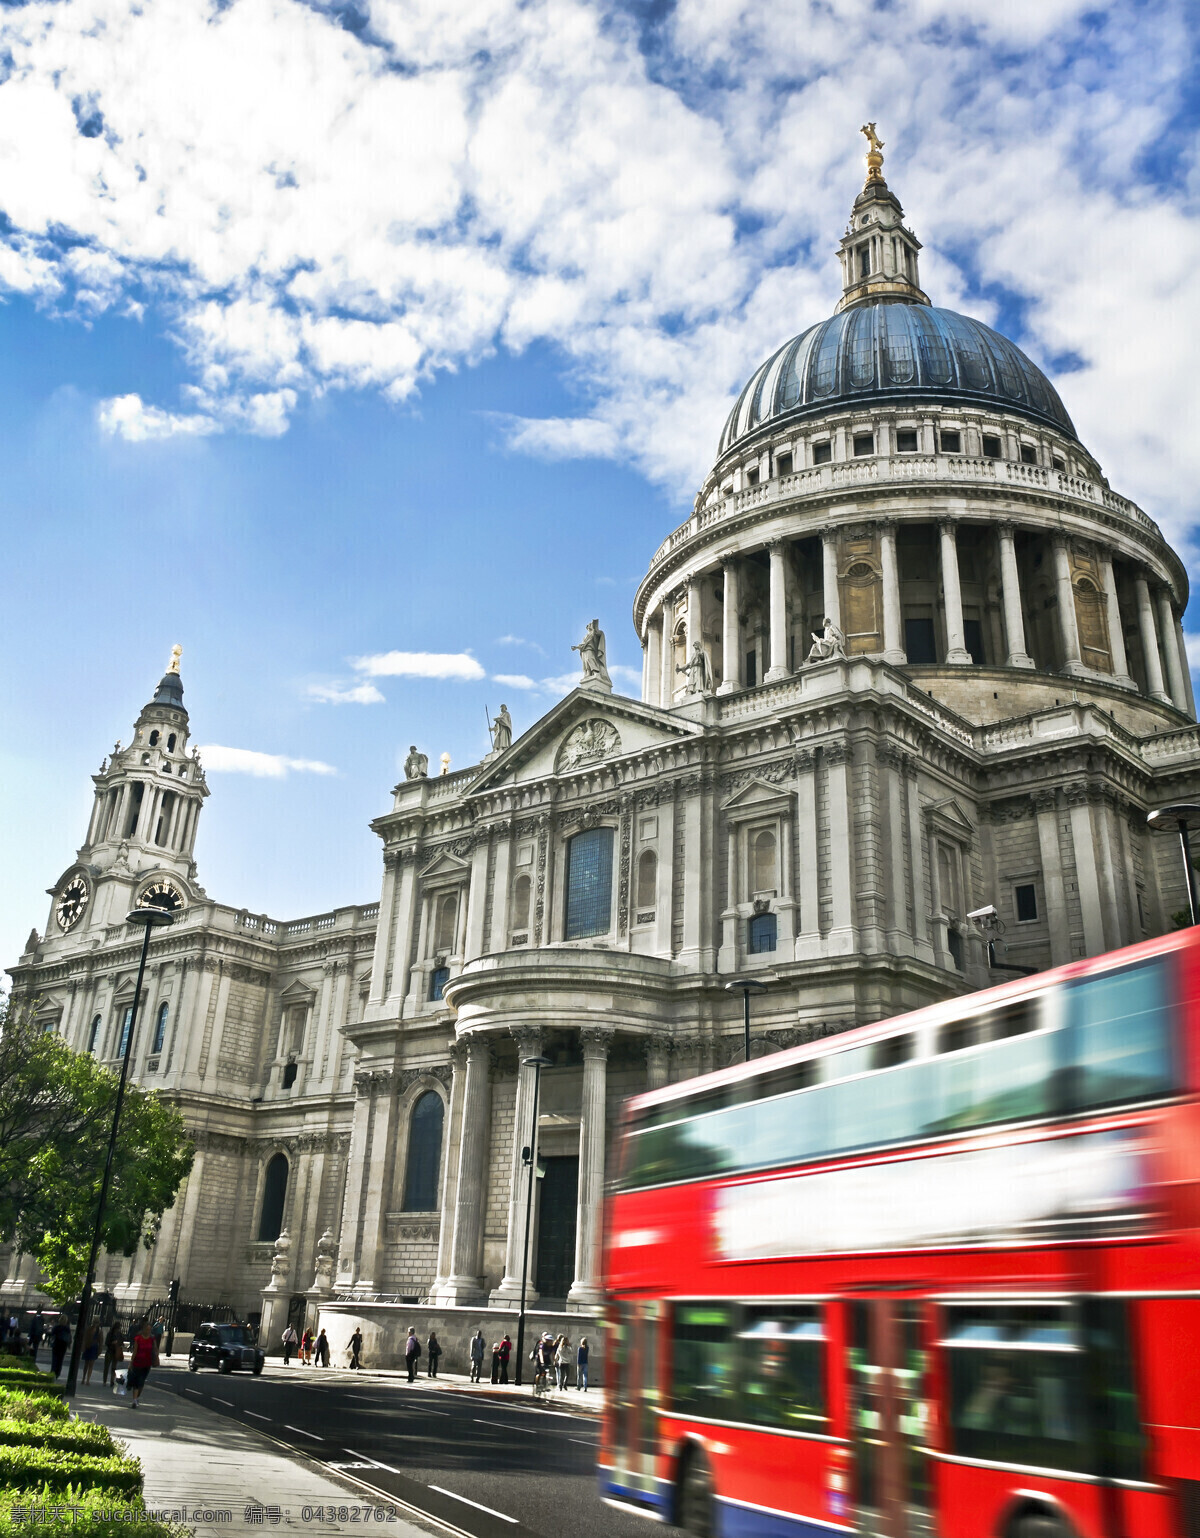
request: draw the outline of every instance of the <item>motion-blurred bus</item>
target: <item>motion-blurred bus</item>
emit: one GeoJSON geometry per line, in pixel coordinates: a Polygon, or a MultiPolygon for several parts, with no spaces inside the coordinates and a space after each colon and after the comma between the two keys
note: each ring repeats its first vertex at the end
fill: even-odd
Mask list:
{"type": "Polygon", "coordinates": [[[811,1538],[846,1532],[920,1538],[1200,1538],[1200,930],[1190,930],[654,1091],[628,1103],[618,1187],[607,1203],[605,1249],[614,1343],[600,1473],[603,1496],[707,1538],[811,1538]]]}

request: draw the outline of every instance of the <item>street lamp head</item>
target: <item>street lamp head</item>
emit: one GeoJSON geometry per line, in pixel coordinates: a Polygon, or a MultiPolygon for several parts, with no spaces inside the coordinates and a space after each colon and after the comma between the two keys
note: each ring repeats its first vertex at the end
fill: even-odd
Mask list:
{"type": "Polygon", "coordinates": [[[529,1066],[544,1067],[553,1066],[553,1060],[543,1055],[530,1057],[522,1060],[522,1066],[529,1066]]]}
{"type": "Polygon", "coordinates": [[[174,914],[160,907],[147,905],[138,907],[130,911],[126,917],[126,922],[133,925],[141,926],[147,929],[168,926],[174,922],[174,914]]]}
{"type": "Polygon", "coordinates": [[[1200,804],[1188,803],[1179,803],[1156,809],[1148,814],[1146,821],[1149,828],[1154,831],[1177,832],[1180,825],[1200,824],[1200,804]]]}
{"type": "Polygon", "coordinates": [[[730,980],[724,986],[726,991],[738,991],[746,993],[765,993],[768,985],[760,979],[752,978],[730,980]]]}

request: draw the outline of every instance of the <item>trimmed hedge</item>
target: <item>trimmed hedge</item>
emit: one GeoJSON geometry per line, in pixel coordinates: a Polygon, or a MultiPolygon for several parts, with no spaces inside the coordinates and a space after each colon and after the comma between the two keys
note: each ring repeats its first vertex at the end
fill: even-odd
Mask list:
{"type": "Polygon", "coordinates": [[[117,1451],[107,1427],[100,1424],[77,1420],[58,1423],[40,1423],[4,1418],[0,1420],[0,1447],[39,1446],[70,1452],[89,1454],[110,1455],[117,1451]]]}
{"type": "Polygon", "coordinates": [[[61,1489],[46,1486],[13,1491],[0,1491],[0,1538],[25,1538],[38,1529],[62,1531],[69,1527],[92,1538],[191,1538],[190,1529],[154,1521],[145,1510],[142,1500],[72,1485],[61,1489]]]}
{"type": "Polygon", "coordinates": [[[43,1487],[61,1491],[74,1484],[84,1488],[103,1489],[140,1498],[142,1486],[142,1472],[137,1460],[115,1454],[95,1455],[40,1446],[0,1446],[0,1486],[19,1487],[43,1487]]]}
{"type": "Polygon", "coordinates": [[[66,1422],[69,1418],[69,1410],[64,1398],[59,1395],[40,1392],[31,1393],[0,1387],[0,1418],[27,1422],[66,1422]]]}
{"type": "Polygon", "coordinates": [[[36,1373],[6,1369],[0,1369],[0,1387],[32,1392],[65,1395],[65,1386],[58,1383],[50,1374],[36,1373]]]}
{"type": "Polygon", "coordinates": [[[31,1358],[0,1352],[0,1369],[40,1375],[42,1371],[36,1365],[31,1358]]]}

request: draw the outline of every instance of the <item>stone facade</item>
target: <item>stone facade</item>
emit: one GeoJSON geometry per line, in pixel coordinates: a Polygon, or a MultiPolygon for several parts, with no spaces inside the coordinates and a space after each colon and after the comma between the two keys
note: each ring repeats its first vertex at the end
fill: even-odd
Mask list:
{"type": "MultiPolygon", "coordinates": [[[[415,1304],[456,1332],[487,1307],[510,1319],[528,1249],[532,1299],[548,1318],[592,1313],[599,1299],[600,1206],[624,1096],[730,1062],[741,1052],[741,999],[724,988],[736,976],[769,984],[754,1006],[754,1051],[769,1051],[1003,980],[967,913],[993,903],[1003,925],[999,957],[1038,969],[1163,933],[1186,901],[1176,844],[1147,833],[1148,809],[1200,795],[1200,739],[1180,626],[1188,578],[1150,517],[1111,490],[1046,380],[1007,341],[929,304],[917,285],[917,243],[879,178],[859,198],[841,251],[847,288],[840,314],[769,359],[738,402],[692,514],[656,551],[633,607],[645,661],[641,700],[614,695],[596,671],[527,732],[474,767],[428,779],[418,754],[373,830],[383,846],[380,901],[286,924],[210,901],[190,856],[205,779],[187,744],[182,692],[165,678],[131,746],[102,766],[88,839],[58,882],[49,924],[13,969],[14,985],[73,1046],[113,1060],[137,954],[120,915],[152,885],[172,885],[180,920],[154,940],[134,1076],[177,1099],[197,1137],[197,1165],[150,1254],[108,1264],[104,1281],[141,1299],[181,1276],[185,1298],[230,1300],[250,1312],[323,1304],[335,1340],[364,1320],[374,1353],[394,1353],[415,1304]],[[271,1233],[268,1164],[287,1159],[280,1245],[271,1233]],[[84,911],[63,927],[57,904],[77,877],[89,888],[84,911]],[[525,1225],[535,1092],[541,1177],[525,1225]],[[152,1034],[163,1002],[169,1022],[157,1050],[152,1034]]],[[[33,1286],[29,1264],[12,1258],[8,1293],[33,1286]]]]}

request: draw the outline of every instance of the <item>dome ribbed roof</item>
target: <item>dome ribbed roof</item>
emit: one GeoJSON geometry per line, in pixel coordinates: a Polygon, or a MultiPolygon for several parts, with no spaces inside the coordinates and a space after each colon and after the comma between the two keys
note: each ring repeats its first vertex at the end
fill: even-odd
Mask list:
{"type": "Polygon", "coordinates": [[[1076,437],[1075,429],[1056,391],[1041,370],[1010,341],[975,319],[947,310],[916,303],[889,301],[855,305],[812,327],[783,346],[758,369],[743,390],[721,434],[719,454],[758,429],[792,419],[810,418],[870,400],[976,404],[1015,412],[1076,437]]]}

